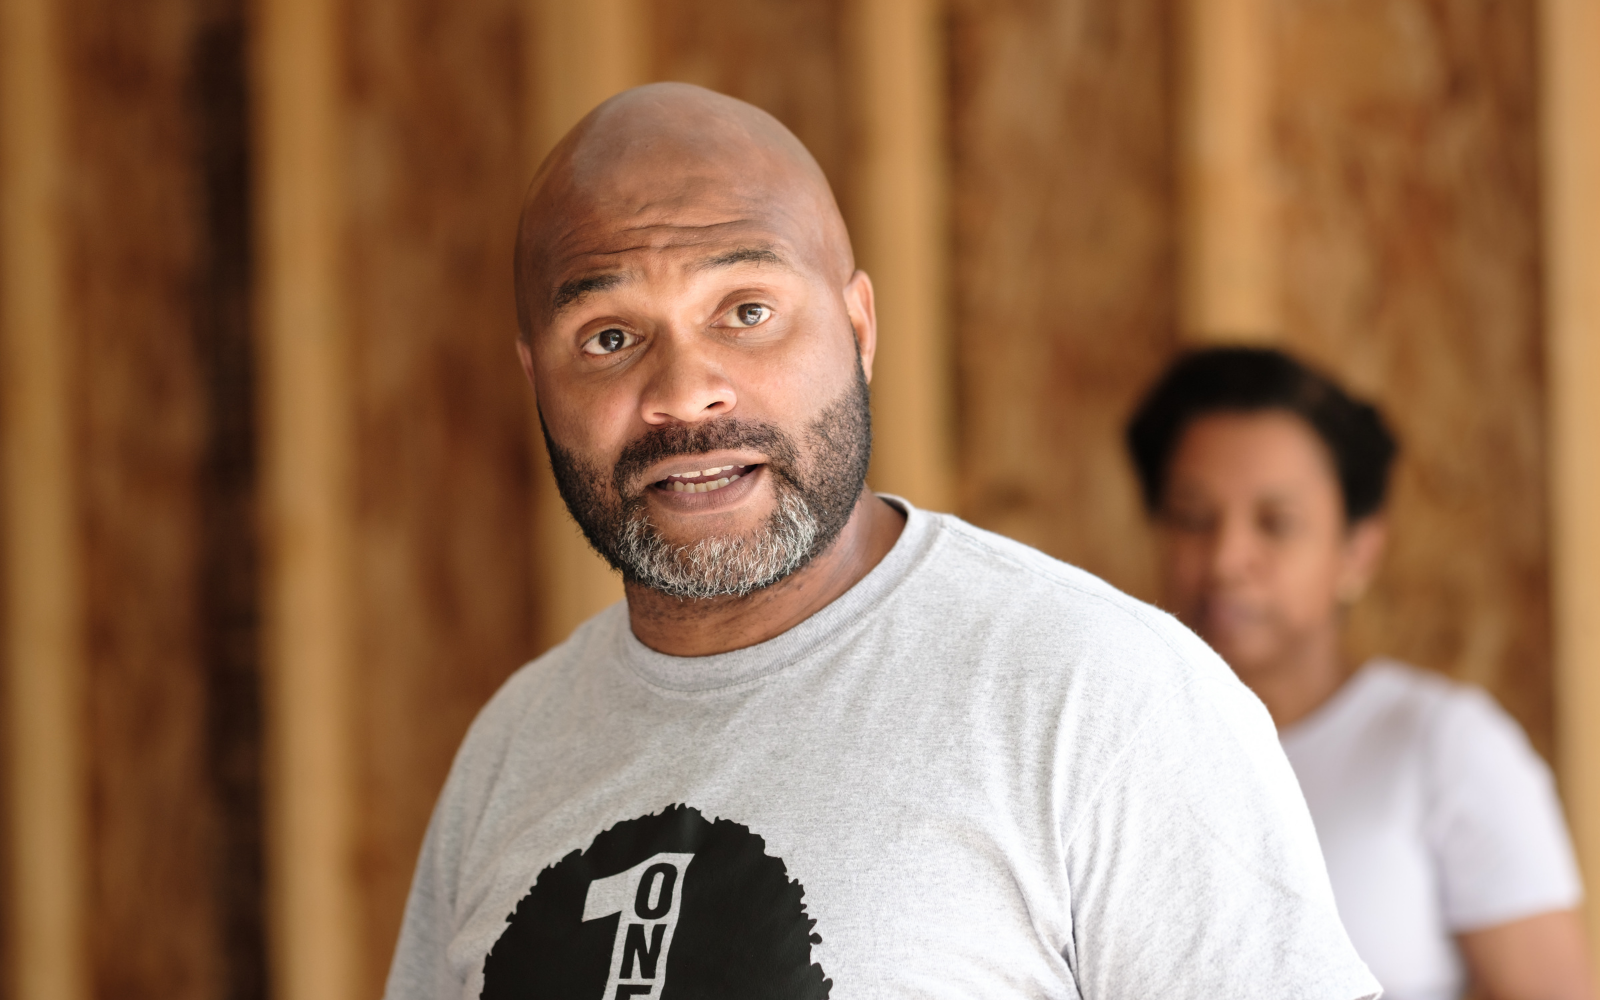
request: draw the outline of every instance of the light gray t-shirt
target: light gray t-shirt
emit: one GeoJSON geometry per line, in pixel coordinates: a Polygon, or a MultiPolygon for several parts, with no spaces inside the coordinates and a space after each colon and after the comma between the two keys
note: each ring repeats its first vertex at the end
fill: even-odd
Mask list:
{"type": "Polygon", "coordinates": [[[652,652],[633,637],[623,604],[603,612],[509,680],[475,722],[457,758],[424,843],[387,989],[389,1000],[471,997],[1002,998],[1355,1000],[1379,990],[1340,926],[1310,819],[1266,711],[1207,647],[1173,620],[1083,572],[958,520],[898,503],[909,519],[893,551],[849,592],[790,631],[759,645],[716,656],[683,659],[652,652]]]}
{"type": "Polygon", "coordinates": [[[1465,992],[1466,972],[1453,935],[1578,905],[1582,887],[1551,774],[1515,722],[1484,692],[1394,661],[1376,660],[1361,668],[1323,707],[1282,733],[1283,746],[1299,778],[1319,834],[1338,905],[1356,947],[1393,1000],[1455,1000],[1465,992]]]}

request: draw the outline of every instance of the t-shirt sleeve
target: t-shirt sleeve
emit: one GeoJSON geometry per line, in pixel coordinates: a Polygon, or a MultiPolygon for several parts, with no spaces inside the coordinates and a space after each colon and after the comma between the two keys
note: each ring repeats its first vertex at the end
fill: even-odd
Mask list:
{"type": "Polygon", "coordinates": [[[1529,744],[1519,726],[1482,691],[1458,691],[1440,707],[1428,734],[1429,799],[1426,805],[1426,836],[1438,863],[1445,920],[1452,931],[1470,931],[1577,905],[1582,896],[1580,880],[1550,770],[1529,744]]]}
{"type": "Polygon", "coordinates": [[[449,1000],[463,996],[467,988],[460,956],[451,954],[459,928],[461,859],[480,821],[505,754],[507,739],[522,708],[522,691],[526,668],[501,688],[476,719],[457,754],[433,812],[419,856],[385,990],[385,1000],[449,1000]]]}
{"type": "Polygon", "coordinates": [[[1067,955],[1085,1000],[1208,997],[1273,1000],[1353,1000],[1378,996],[1379,986],[1355,953],[1340,922],[1308,812],[1264,707],[1219,664],[1207,664],[1193,679],[1155,705],[1107,773],[1082,821],[1066,833],[1074,938],[1067,955]]]}
{"type": "Polygon", "coordinates": [[[441,854],[439,845],[441,816],[437,809],[424,842],[407,901],[401,932],[391,966],[384,995],[386,1000],[423,1000],[427,998],[455,998],[461,995],[463,986],[452,973],[446,956],[454,925],[454,879],[441,854]]]}

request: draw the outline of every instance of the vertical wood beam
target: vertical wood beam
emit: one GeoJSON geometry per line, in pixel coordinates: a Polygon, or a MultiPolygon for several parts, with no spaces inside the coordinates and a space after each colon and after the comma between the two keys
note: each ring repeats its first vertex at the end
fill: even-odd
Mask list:
{"type": "Polygon", "coordinates": [[[63,149],[64,88],[52,0],[5,0],[0,5],[0,231],[0,425],[3,429],[5,658],[9,780],[9,909],[11,984],[19,1000],[79,1000],[91,987],[84,939],[87,793],[84,761],[82,617],[72,412],[72,335],[65,322],[63,241],[60,187],[67,164],[63,149]]]}
{"type": "Polygon", "coordinates": [[[595,106],[619,91],[647,82],[649,74],[649,44],[648,13],[644,0],[590,0],[581,4],[563,0],[532,0],[533,70],[528,79],[533,89],[529,106],[534,109],[532,164],[536,166],[563,135],[595,106]]]}
{"type": "MultiPolygon", "coordinates": [[[[1541,13],[1547,342],[1553,517],[1551,538],[1558,763],[1579,858],[1593,888],[1600,875],[1600,697],[1600,100],[1600,0],[1546,0],[1541,13]]],[[[1600,955],[1600,916],[1591,890],[1589,908],[1591,954],[1600,955]]]]}
{"type": "Polygon", "coordinates": [[[1180,4],[1179,181],[1181,216],[1179,246],[1179,321],[1182,334],[1197,341],[1275,338],[1282,322],[1277,260],[1279,238],[1273,194],[1270,139],[1271,89],[1271,38],[1268,0],[1185,0],[1180,4]]]}
{"type": "Polygon", "coordinates": [[[264,637],[266,672],[269,928],[274,991],[283,1000],[349,1000],[358,981],[360,935],[354,863],[353,660],[353,409],[348,339],[339,292],[342,258],[339,220],[340,173],[337,11],[332,0],[259,0],[256,62],[260,161],[261,352],[265,562],[264,637]]]}
{"type": "MultiPolygon", "coordinates": [[[[596,105],[616,93],[649,80],[647,11],[642,0],[591,0],[582,4],[561,0],[532,0],[530,14],[532,71],[528,73],[529,107],[533,113],[529,175],[561,137],[596,105]]],[[[620,577],[591,548],[569,516],[555,486],[543,440],[535,420],[536,476],[534,555],[539,600],[540,644],[546,648],[562,641],[586,618],[624,597],[620,577]]]]}
{"type": "Polygon", "coordinates": [[[949,315],[950,258],[948,232],[949,179],[945,138],[945,51],[941,4],[933,0],[857,0],[853,51],[863,110],[862,150],[856,186],[854,240],[861,266],[874,278],[880,332],[873,380],[874,444],[871,481],[875,488],[901,494],[920,506],[948,510],[953,502],[952,356],[949,315]]]}

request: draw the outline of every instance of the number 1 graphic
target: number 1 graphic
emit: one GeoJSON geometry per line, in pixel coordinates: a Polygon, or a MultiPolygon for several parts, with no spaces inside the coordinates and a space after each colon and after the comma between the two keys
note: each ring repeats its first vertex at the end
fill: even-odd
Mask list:
{"type": "Polygon", "coordinates": [[[679,916],[684,874],[693,855],[689,853],[659,853],[626,871],[589,883],[582,919],[588,921],[620,913],[603,1000],[625,1000],[645,996],[658,997],[665,983],[666,961],[679,916]]]}

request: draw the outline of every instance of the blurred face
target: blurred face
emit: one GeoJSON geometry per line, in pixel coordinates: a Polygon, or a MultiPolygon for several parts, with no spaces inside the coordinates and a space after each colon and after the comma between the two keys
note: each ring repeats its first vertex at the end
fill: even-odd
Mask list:
{"type": "Polygon", "coordinates": [[[870,446],[866,380],[872,345],[871,285],[861,273],[840,284],[782,230],[715,201],[708,205],[677,206],[656,221],[593,214],[551,280],[552,308],[524,346],[561,494],[590,541],[630,580],[681,598],[739,597],[783,579],[827,546],[846,523],[863,488],[870,446]]]}
{"type": "Polygon", "coordinates": [[[1200,417],[1186,429],[1170,461],[1165,497],[1158,519],[1165,598],[1168,608],[1219,652],[1241,676],[1285,666],[1312,645],[1337,635],[1340,606],[1354,599],[1370,578],[1382,545],[1382,525],[1372,517],[1353,527],[1347,525],[1336,473],[1325,445],[1300,418],[1280,410],[1252,413],[1219,413],[1200,417]]]}

